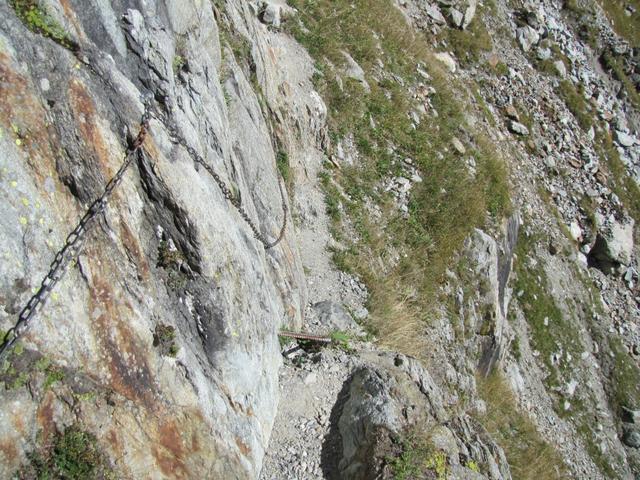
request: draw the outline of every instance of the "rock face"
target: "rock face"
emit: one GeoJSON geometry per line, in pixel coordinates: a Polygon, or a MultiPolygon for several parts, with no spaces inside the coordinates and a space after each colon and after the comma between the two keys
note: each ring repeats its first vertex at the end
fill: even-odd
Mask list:
{"type": "Polygon", "coordinates": [[[479,342],[478,367],[481,373],[485,375],[489,373],[501,358],[508,340],[505,336],[505,328],[506,316],[510,295],[507,286],[511,271],[513,251],[517,240],[518,230],[518,218],[514,217],[507,223],[507,232],[500,247],[494,239],[481,230],[476,230],[467,242],[466,249],[466,256],[470,263],[470,273],[473,278],[472,282],[478,284],[478,289],[467,298],[463,310],[463,315],[467,320],[469,327],[477,337],[479,342]]]}
{"type": "Polygon", "coordinates": [[[445,412],[443,395],[428,373],[416,360],[400,355],[383,355],[368,360],[366,365],[355,371],[348,386],[347,398],[342,408],[339,424],[343,450],[340,464],[341,478],[348,480],[364,480],[374,478],[393,479],[388,459],[398,455],[399,439],[406,438],[411,431],[430,432],[428,441],[434,445],[434,453],[440,452],[446,456],[449,467],[447,478],[458,479],[510,479],[511,475],[503,451],[492,442],[484,443],[467,417],[452,418],[445,412]],[[482,475],[467,467],[472,460],[479,457],[495,466],[486,476],[482,475]],[[452,428],[445,426],[446,422],[451,422],[452,428]]]}
{"type": "MultiPolygon", "coordinates": [[[[222,25],[211,2],[158,2],[122,2],[78,4],[47,2],[47,12],[70,37],[60,45],[24,24],[6,1],[0,5],[0,105],[3,214],[0,241],[6,256],[0,267],[1,325],[6,330],[38,284],[65,237],[122,162],[128,134],[136,135],[143,110],[142,98],[151,98],[154,110],[143,156],[136,158],[86,242],[81,254],[32,324],[20,347],[8,360],[21,381],[0,393],[1,437],[12,448],[0,452],[0,476],[9,479],[26,459],[28,453],[74,423],[95,435],[119,478],[253,478],[260,468],[277,405],[277,371],[281,361],[276,333],[283,321],[294,328],[300,321],[306,293],[299,258],[289,230],[281,244],[266,251],[205,169],[197,167],[186,148],[171,141],[173,128],[242,199],[243,208],[262,234],[273,240],[284,218],[271,126],[246,76],[230,51],[222,51],[219,38],[222,25]],[[51,385],[33,365],[40,357],[59,372],[51,385]],[[168,348],[153,347],[162,331],[171,333],[168,348]],[[88,386],[93,396],[82,401],[88,386]]],[[[245,2],[228,2],[229,14],[258,39],[264,30],[245,2]]],[[[276,59],[266,56],[258,58],[257,72],[276,78],[276,59]]],[[[316,109],[302,110],[299,125],[309,125],[316,109]]]]}

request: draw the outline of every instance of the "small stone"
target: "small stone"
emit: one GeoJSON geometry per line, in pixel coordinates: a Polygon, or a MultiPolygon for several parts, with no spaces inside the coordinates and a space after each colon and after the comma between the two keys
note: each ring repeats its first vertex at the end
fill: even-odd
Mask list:
{"type": "Polygon", "coordinates": [[[522,136],[526,136],[529,135],[529,131],[527,127],[524,125],[516,121],[513,120],[509,122],[509,130],[514,133],[522,136]]]}
{"type": "Polygon", "coordinates": [[[436,5],[426,5],[425,10],[428,16],[437,24],[443,25],[446,24],[446,20],[439,9],[436,5]]]}
{"type": "Polygon", "coordinates": [[[509,118],[516,121],[516,122],[520,120],[520,118],[516,108],[511,104],[509,104],[505,109],[505,113],[507,116],[509,118]]]}
{"type": "Polygon", "coordinates": [[[453,137],[452,141],[452,145],[455,150],[460,154],[463,155],[466,153],[466,149],[462,143],[457,137],[453,137]]]}
{"type": "Polygon", "coordinates": [[[40,81],[40,87],[43,92],[45,92],[49,91],[50,87],[50,83],[48,79],[46,78],[42,78],[40,81]]]}
{"type": "Polygon", "coordinates": [[[434,55],[435,58],[444,64],[444,65],[451,73],[455,73],[457,69],[457,65],[455,60],[449,53],[445,52],[439,52],[434,55]]]}
{"type": "Polygon", "coordinates": [[[551,50],[549,48],[545,48],[539,47],[536,54],[538,59],[542,61],[547,60],[551,58],[552,54],[551,50]]]}
{"type": "Polygon", "coordinates": [[[566,78],[567,74],[567,72],[565,64],[560,60],[558,60],[553,63],[553,65],[556,70],[556,71],[561,78],[566,78]]]}
{"type": "Polygon", "coordinates": [[[615,137],[617,142],[622,146],[626,148],[630,147],[634,145],[635,141],[634,137],[626,133],[616,129],[615,133],[615,137]]]}
{"type": "Polygon", "coordinates": [[[574,241],[579,241],[582,237],[582,231],[579,225],[576,221],[572,221],[569,227],[570,234],[574,241]]]}

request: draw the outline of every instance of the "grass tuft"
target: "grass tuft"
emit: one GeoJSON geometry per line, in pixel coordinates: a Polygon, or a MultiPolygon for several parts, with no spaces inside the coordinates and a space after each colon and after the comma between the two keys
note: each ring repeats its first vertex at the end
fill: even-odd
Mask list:
{"type": "Polygon", "coordinates": [[[525,480],[557,480],[569,478],[567,469],[560,456],[553,446],[545,442],[526,413],[519,410],[512,392],[499,372],[495,372],[486,378],[478,378],[478,388],[480,396],[485,400],[487,407],[487,413],[481,420],[484,426],[504,450],[514,479],[525,480]]]}
{"type": "Polygon", "coordinates": [[[40,34],[52,40],[65,48],[75,51],[79,48],[78,44],[73,40],[65,29],[35,0],[10,0],[10,4],[19,18],[32,32],[40,34]]]}

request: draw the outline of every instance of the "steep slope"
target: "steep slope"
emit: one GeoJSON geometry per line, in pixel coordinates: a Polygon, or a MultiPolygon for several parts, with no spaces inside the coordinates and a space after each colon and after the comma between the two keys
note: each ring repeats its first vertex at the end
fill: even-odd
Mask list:
{"type": "MultiPolygon", "coordinates": [[[[298,251],[289,227],[281,244],[266,251],[206,170],[196,164],[193,152],[203,157],[242,204],[261,234],[275,240],[284,218],[275,159],[275,136],[248,77],[237,64],[228,46],[221,47],[214,6],[206,2],[122,2],[102,3],[13,1],[0,4],[2,116],[2,326],[8,329],[43,277],[66,236],[122,163],[129,133],[136,136],[143,113],[143,101],[148,98],[154,109],[143,149],[88,234],[82,253],[72,265],[3,367],[1,476],[8,478],[29,458],[40,455],[73,425],[93,436],[112,463],[116,478],[245,478],[257,476],[277,407],[277,374],[280,358],[276,334],[281,324],[299,325],[306,293],[298,251]],[[177,144],[174,133],[185,140],[177,144]]],[[[311,124],[311,115],[301,110],[298,122],[311,124]]],[[[238,15],[246,15],[246,7],[238,2],[238,15]]]]}
{"type": "Polygon", "coordinates": [[[0,476],[23,478],[229,478],[296,479],[443,478],[463,479],[634,478],[640,473],[640,308],[637,241],[640,210],[639,84],[637,2],[464,0],[119,1],[103,2],[13,0],[0,2],[0,193],[3,199],[0,327],[9,332],[72,231],[126,159],[133,159],[105,206],[90,222],[78,255],[65,255],[66,272],[0,365],[0,476]],[[283,329],[331,336],[330,346],[277,339],[283,329]],[[134,152],[135,139],[148,118],[148,133],[134,152]]]}

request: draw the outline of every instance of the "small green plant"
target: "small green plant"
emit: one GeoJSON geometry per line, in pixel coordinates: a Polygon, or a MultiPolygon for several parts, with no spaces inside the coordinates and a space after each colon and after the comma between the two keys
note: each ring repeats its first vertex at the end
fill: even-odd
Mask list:
{"type": "Polygon", "coordinates": [[[481,472],[480,471],[480,469],[476,461],[472,460],[470,460],[466,463],[466,467],[471,470],[477,473],[481,472]]]}
{"type": "Polygon", "coordinates": [[[54,367],[47,368],[45,380],[43,387],[46,391],[48,389],[55,383],[63,380],[65,375],[63,371],[59,369],[54,367]]]}
{"type": "Polygon", "coordinates": [[[115,479],[115,473],[109,468],[107,460],[98,447],[96,437],[92,434],[82,430],[79,426],[74,425],[67,428],[61,433],[57,433],[50,444],[28,455],[29,464],[16,473],[15,477],[21,479],[36,478],[42,480],[49,479],[84,480],[115,479]]]}
{"type": "Polygon", "coordinates": [[[159,324],[155,327],[153,346],[159,348],[161,355],[175,357],[179,351],[179,348],[175,341],[176,337],[175,327],[164,324],[159,324]]]}
{"type": "Polygon", "coordinates": [[[346,351],[352,350],[352,347],[350,345],[351,336],[347,332],[339,331],[333,331],[330,335],[333,345],[337,347],[346,351]]]}
{"type": "Polygon", "coordinates": [[[276,163],[278,170],[286,184],[290,183],[291,177],[289,158],[287,152],[282,150],[278,150],[276,154],[276,163]]]}
{"type": "Polygon", "coordinates": [[[180,55],[175,55],[172,64],[172,68],[175,76],[186,64],[186,58],[180,55]]]}
{"type": "Polygon", "coordinates": [[[49,38],[65,48],[72,50],[78,50],[78,45],[55,19],[39,5],[39,2],[35,0],[10,0],[10,4],[23,23],[32,31],[49,38]]]}

